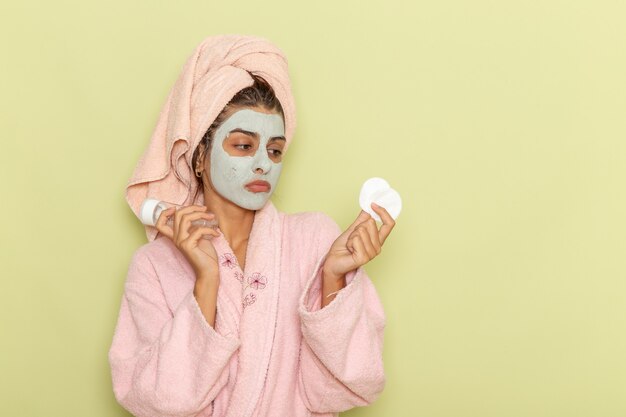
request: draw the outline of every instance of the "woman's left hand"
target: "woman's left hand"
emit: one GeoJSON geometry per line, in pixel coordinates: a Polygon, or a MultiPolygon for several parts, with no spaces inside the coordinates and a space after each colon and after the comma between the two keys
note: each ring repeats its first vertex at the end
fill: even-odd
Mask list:
{"type": "Polygon", "coordinates": [[[326,278],[332,277],[338,279],[342,278],[346,273],[355,269],[365,264],[380,254],[383,244],[395,225],[395,222],[386,209],[373,203],[372,208],[379,216],[383,223],[379,231],[377,227],[376,222],[366,211],[362,210],[353,224],[337,238],[330,248],[324,264],[323,271],[326,278]]]}

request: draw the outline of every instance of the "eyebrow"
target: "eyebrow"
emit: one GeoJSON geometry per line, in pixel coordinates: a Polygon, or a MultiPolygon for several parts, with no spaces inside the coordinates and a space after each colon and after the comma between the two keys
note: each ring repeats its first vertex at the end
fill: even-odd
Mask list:
{"type": "MultiPolygon", "coordinates": [[[[228,133],[232,133],[237,132],[245,134],[249,136],[251,136],[258,139],[259,135],[258,133],[249,131],[239,128],[235,128],[228,133]]],[[[269,139],[272,140],[281,140],[286,141],[286,138],[283,136],[276,136],[269,139]]]]}

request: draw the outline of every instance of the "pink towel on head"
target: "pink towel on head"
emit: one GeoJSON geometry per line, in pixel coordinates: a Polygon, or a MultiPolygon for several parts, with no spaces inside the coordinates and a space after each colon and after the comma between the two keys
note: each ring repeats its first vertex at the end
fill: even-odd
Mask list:
{"type": "MultiPolygon", "coordinates": [[[[149,144],[140,159],[126,187],[126,199],[132,210],[139,217],[140,204],[148,197],[186,205],[205,203],[201,191],[196,201],[191,201],[198,185],[191,164],[194,151],[203,136],[218,115],[238,91],[254,84],[250,73],[260,76],[270,84],[283,108],[285,123],[286,150],[293,137],[296,125],[295,102],[292,94],[286,56],[278,47],[263,38],[246,35],[219,35],[207,37],[199,44],[186,62],[161,111],[149,144]]],[[[148,241],[154,241],[158,231],[155,227],[145,226],[148,241]]]]}

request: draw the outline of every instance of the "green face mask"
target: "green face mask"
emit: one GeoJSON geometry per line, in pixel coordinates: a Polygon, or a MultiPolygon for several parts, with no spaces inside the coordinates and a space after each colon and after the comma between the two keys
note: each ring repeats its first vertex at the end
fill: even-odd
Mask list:
{"type": "Polygon", "coordinates": [[[281,114],[270,114],[259,112],[249,109],[242,109],[232,114],[216,131],[210,155],[210,167],[211,181],[216,191],[225,198],[239,206],[251,210],[257,210],[263,207],[275,189],[281,172],[282,163],[272,161],[267,146],[269,141],[278,137],[284,138],[285,132],[283,120],[281,114]],[[239,129],[256,134],[258,139],[250,139],[250,143],[258,140],[258,146],[254,155],[250,156],[232,156],[225,151],[223,144],[225,140],[235,129],[239,129]]]}

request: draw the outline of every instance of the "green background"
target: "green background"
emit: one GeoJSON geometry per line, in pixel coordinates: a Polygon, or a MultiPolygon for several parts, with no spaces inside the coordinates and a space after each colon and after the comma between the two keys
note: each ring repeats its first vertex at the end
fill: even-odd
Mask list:
{"type": "Polygon", "coordinates": [[[2,275],[0,294],[1,340],[0,416],[128,416],[113,398],[107,357],[131,255],[147,238],[124,199],[125,185],[148,142],[163,103],[186,58],[204,37],[225,32],[266,36],[288,55],[299,123],[273,202],[283,211],[323,210],[345,229],[358,214],[358,193],[365,178],[383,176],[403,195],[404,209],[381,255],[365,267],[380,293],[387,316],[384,361],[388,381],[384,392],[373,405],[341,414],[347,416],[500,417],[609,417],[626,415],[626,140],[626,3],[619,1],[315,1],[164,2],[111,0],[106,2],[66,1],[11,1],[0,5],[1,72],[0,235],[2,275]]]}

